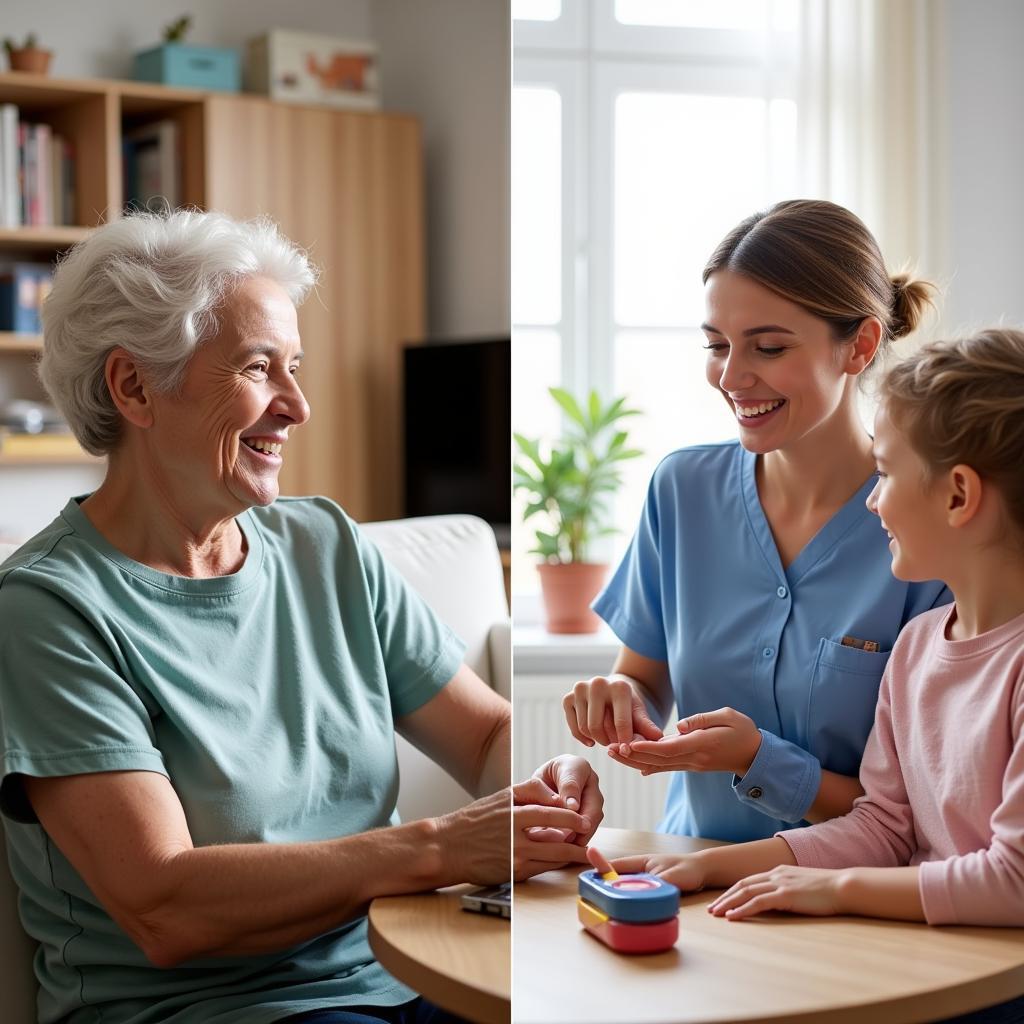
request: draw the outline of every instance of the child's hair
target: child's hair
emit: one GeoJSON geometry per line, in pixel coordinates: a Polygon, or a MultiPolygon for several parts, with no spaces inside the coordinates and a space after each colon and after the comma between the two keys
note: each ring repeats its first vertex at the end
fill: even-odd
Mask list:
{"type": "Polygon", "coordinates": [[[962,462],[996,485],[1004,499],[1007,511],[1019,532],[1024,533],[1024,331],[1005,328],[990,328],[965,339],[928,343],[892,368],[881,382],[880,396],[891,419],[907,436],[913,449],[924,461],[931,477],[962,462]]]}

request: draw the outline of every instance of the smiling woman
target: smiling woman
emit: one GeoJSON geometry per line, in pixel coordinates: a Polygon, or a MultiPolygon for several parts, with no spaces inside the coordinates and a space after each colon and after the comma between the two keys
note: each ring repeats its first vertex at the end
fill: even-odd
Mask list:
{"type": "Polygon", "coordinates": [[[337,504],[321,498],[279,498],[278,476],[290,434],[310,413],[296,376],[302,354],[296,308],[316,277],[306,257],[265,220],[241,223],[215,213],[132,216],[97,230],[59,266],[46,310],[42,379],[84,447],[109,457],[106,479],[93,495],[71,499],[59,517],[0,566],[0,811],[6,818],[12,875],[20,888],[24,919],[45,954],[37,959],[42,1020],[101,1017],[112,1022],[277,1020],[300,1014],[358,1010],[369,1020],[445,1019],[376,963],[368,946],[364,910],[372,898],[461,882],[496,883],[509,878],[509,708],[462,661],[463,645],[389,566],[337,504]],[[398,824],[397,729],[481,799],[439,818],[398,824]]]}
{"type": "Polygon", "coordinates": [[[881,346],[913,329],[931,290],[927,283],[887,273],[877,244],[863,223],[846,209],[823,201],[789,201],[745,219],[718,244],[704,269],[708,382],[727,404],[739,425],[739,441],[672,452],[656,469],[631,547],[595,607],[624,644],[611,676],[579,681],[563,703],[570,731],[584,743],[606,745],[613,759],[643,774],[672,772],[662,831],[714,839],[749,840],[846,812],[861,791],[856,778],[888,653],[907,619],[950,598],[940,582],[893,580],[884,533],[863,504],[875,478],[870,438],[856,413],[856,387],[881,346]],[[673,703],[681,716],[677,728],[661,735],[673,703]]]}

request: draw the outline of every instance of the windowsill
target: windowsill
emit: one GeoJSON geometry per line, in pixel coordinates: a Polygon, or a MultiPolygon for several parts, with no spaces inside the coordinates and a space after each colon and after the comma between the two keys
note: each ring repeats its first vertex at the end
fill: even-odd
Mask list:
{"type": "Polygon", "coordinates": [[[516,625],[513,631],[513,662],[515,674],[574,675],[581,679],[610,672],[621,643],[610,628],[602,622],[600,631],[589,634],[551,634],[539,625],[532,626],[516,625]]]}

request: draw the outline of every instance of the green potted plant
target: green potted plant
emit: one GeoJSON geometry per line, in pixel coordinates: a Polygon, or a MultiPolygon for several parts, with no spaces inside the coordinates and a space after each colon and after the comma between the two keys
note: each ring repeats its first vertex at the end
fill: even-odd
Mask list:
{"type": "Polygon", "coordinates": [[[39,48],[36,33],[29,33],[23,44],[19,46],[9,36],[3,40],[3,46],[7,54],[11,70],[40,74],[47,74],[52,57],[52,52],[39,48]]]}
{"type": "Polygon", "coordinates": [[[548,391],[564,413],[569,425],[561,438],[547,445],[518,433],[514,434],[518,452],[514,468],[514,490],[528,495],[523,522],[539,517],[545,525],[535,530],[537,545],[531,551],[541,557],[539,569],[548,630],[554,633],[595,633],[601,622],[589,607],[607,575],[607,564],[588,562],[591,542],[616,531],[607,525],[608,499],[621,486],[620,464],[643,453],[627,446],[628,432],[620,427],[624,419],[640,412],[626,407],[626,397],[618,397],[605,405],[593,390],[583,405],[564,389],[551,387],[548,391]]]}

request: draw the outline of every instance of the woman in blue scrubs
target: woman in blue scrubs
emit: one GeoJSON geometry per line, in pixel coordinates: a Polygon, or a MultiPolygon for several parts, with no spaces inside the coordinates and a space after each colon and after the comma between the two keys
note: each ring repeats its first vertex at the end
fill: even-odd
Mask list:
{"type": "Polygon", "coordinates": [[[623,561],[594,606],[624,644],[611,675],[578,682],[563,702],[569,729],[584,745],[606,744],[613,759],[644,773],[673,772],[661,831],[732,841],[766,838],[782,828],[844,814],[861,792],[857,775],[887,657],[902,626],[918,613],[952,598],[939,582],[907,583],[891,576],[887,536],[864,503],[876,479],[871,439],[856,410],[858,380],[882,348],[915,328],[929,299],[930,285],[901,274],[890,278],[875,240],[860,220],[842,207],[821,201],[789,201],[746,219],[721,242],[705,267],[707,379],[734,411],[739,440],[682,449],[665,457],[654,473],[638,528],[623,561]],[[681,720],[677,728],[661,736],[674,702],[681,720]]]}

